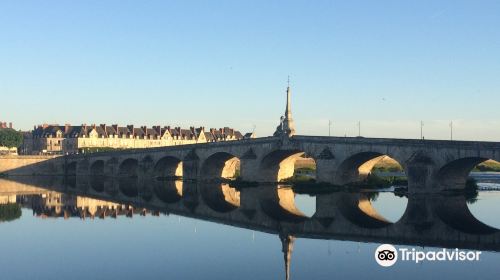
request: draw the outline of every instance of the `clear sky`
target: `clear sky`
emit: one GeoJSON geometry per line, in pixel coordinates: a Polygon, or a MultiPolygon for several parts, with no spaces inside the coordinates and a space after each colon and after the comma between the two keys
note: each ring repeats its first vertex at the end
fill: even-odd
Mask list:
{"type": "Polygon", "coordinates": [[[425,138],[449,139],[450,135],[449,122],[453,119],[456,139],[500,140],[500,1],[421,0],[417,1],[272,1],[268,0],[228,1],[40,1],[0,0],[0,95],[1,105],[0,120],[11,121],[20,129],[27,129],[38,123],[105,123],[220,127],[232,126],[245,132],[255,127],[259,137],[273,133],[284,110],[286,79],[290,75],[293,94],[293,112],[299,134],[328,135],[328,119],[333,120],[333,134],[354,136],[358,133],[357,122],[361,120],[362,136],[416,138],[420,137],[420,120],[424,120],[425,138]]]}

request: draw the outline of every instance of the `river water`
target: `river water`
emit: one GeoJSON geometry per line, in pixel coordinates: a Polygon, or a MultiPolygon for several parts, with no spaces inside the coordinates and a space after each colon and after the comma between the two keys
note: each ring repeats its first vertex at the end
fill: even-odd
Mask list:
{"type": "MultiPolygon", "coordinates": [[[[423,245],[418,242],[420,235],[415,235],[415,245],[406,237],[413,232],[393,233],[369,226],[365,216],[352,220],[357,226],[347,225],[345,229],[331,229],[340,218],[333,213],[328,226],[304,222],[318,213],[330,213],[328,207],[335,209],[335,205],[325,206],[318,197],[342,197],[341,203],[353,198],[369,197],[368,202],[359,198],[359,208],[371,206],[367,213],[378,220],[385,220],[388,226],[403,218],[410,198],[387,191],[370,193],[326,194],[297,194],[287,186],[261,186],[248,190],[236,190],[228,186],[214,187],[217,191],[198,186],[200,201],[191,204],[187,187],[177,189],[179,197],[164,206],[144,199],[99,193],[89,189],[39,182],[34,178],[29,183],[0,180],[0,197],[4,205],[16,203],[21,208],[22,216],[0,223],[0,250],[3,254],[0,264],[1,279],[253,279],[286,279],[287,263],[289,267],[289,279],[498,279],[500,272],[500,235],[494,231],[478,231],[471,235],[475,241],[459,243],[466,250],[483,247],[480,261],[400,262],[389,268],[379,266],[374,257],[375,250],[381,244],[394,240],[398,249],[404,248],[428,251],[450,246],[423,245]],[[264,209],[265,214],[247,211],[247,219],[241,219],[238,210],[251,197],[247,192],[257,193],[261,202],[257,208],[264,209]],[[284,251],[283,236],[294,236],[293,248],[284,251]],[[298,236],[306,232],[314,232],[315,228],[322,232],[320,236],[298,236]],[[203,210],[205,203],[218,211],[203,210]],[[102,209],[113,209],[121,208],[102,215],[102,209]],[[345,230],[348,234],[333,234],[338,230],[345,230]],[[497,236],[496,241],[490,241],[493,235],[497,236]],[[377,239],[380,234],[389,237],[377,239]],[[90,199],[84,195],[89,192],[90,199]]],[[[500,180],[499,174],[473,174],[489,190],[480,191],[476,199],[469,199],[466,207],[477,221],[472,222],[470,228],[480,228],[479,221],[493,228],[500,228],[500,190],[494,190],[500,180]]],[[[433,228],[418,229],[425,242],[430,242],[433,228]]],[[[450,231],[449,238],[456,238],[469,228],[450,231]]],[[[340,212],[351,218],[353,212],[348,204],[340,212]]],[[[448,244],[447,237],[440,236],[438,243],[448,244]]],[[[423,224],[431,218],[425,216],[423,224]]],[[[437,212],[436,217],[446,212],[437,212]]]]}

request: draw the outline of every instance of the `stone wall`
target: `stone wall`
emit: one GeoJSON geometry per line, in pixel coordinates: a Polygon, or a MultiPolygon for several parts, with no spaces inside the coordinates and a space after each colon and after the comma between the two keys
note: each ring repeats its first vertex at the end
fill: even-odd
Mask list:
{"type": "Polygon", "coordinates": [[[0,174],[5,174],[11,176],[19,176],[46,175],[64,175],[64,161],[62,157],[52,156],[0,156],[0,174]]]}
{"type": "Polygon", "coordinates": [[[31,183],[18,182],[10,180],[4,179],[0,179],[0,204],[7,204],[6,199],[9,202],[16,203],[16,196],[20,195],[39,194],[51,192],[49,190],[43,189],[35,186],[31,183]],[[13,201],[11,201],[12,197],[14,197],[13,201]]]}

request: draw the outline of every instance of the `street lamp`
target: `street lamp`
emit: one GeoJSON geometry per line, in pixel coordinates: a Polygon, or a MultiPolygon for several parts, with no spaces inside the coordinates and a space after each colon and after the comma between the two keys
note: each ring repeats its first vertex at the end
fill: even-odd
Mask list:
{"type": "Polygon", "coordinates": [[[422,120],[420,123],[420,129],[421,139],[424,139],[423,132],[424,123],[422,120]]]}
{"type": "Polygon", "coordinates": [[[450,125],[450,140],[453,141],[453,121],[451,121],[449,125],[450,125]]]}
{"type": "Polygon", "coordinates": [[[328,124],[329,128],[329,136],[331,136],[331,130],[332,122],[330,119],[328,124]]]}

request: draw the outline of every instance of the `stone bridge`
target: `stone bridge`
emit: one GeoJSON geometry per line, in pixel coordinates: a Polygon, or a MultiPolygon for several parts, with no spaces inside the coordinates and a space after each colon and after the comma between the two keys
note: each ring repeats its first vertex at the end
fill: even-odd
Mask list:
{"type": "Polygon", "coordinates": [[[277,182],[293,176],[295,159],[305,156],[315,159],[316,164],[316,182],[337,185],[343,185],[360,181],[370,173],[374,165],[384,156],[388,156],[400,163],[408,178],[409,192],[428,192],[445,190],[462,189],[471,170],[478,164],[489,159],[500,161],[500,143],[486,142],[419,140],[358,138],[301,136],[290,137],[270,137],[239,141],[201,144],[87,154],[65,156],[56,160],[58,167],[53,167],[54,170],[62,170],[65,175],[103,175],[113,177],[181,177],[185,180],[208,181],[232,177],[239,168],[242,181],[266,183],[277,182]]]}

